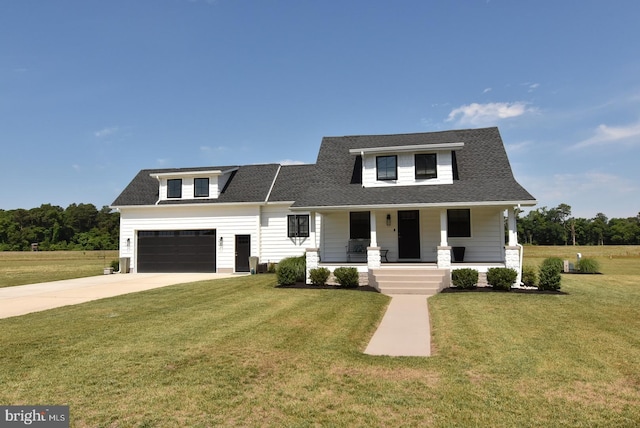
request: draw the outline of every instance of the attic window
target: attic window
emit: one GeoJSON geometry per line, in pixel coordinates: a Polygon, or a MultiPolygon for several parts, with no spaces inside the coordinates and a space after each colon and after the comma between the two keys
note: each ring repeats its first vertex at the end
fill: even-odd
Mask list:
{"type": "Polygon", "coordinates": [[[415,154],[415,179],[430,179],[437,178],[437,154],[415,154]]]}
{"type": "Polygon", "coordinates": [[[209,178],[195,178],[194,181],[194,196],[197,197],[209,197],[209,178]]]}
{"type": "Polygon", "coordinates": [[[397,156],[393,155],[394,156],[376,156],[377,180],[397,180],[397,156]]]}
{"type": "Polygon", "coordinates": [[[167,198],[181,198],[182,196],[182,180],[180,179],[170,179],[168,180],[167,181],[167,198]]]}

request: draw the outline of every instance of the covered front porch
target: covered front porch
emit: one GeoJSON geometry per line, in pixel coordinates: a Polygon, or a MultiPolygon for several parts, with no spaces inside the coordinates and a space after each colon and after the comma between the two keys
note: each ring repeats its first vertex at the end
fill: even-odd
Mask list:
{"type": "Polygon", "coordinates": [[[466,267],[485,272],[491,267],[509,267],[521,272],[521,248],[517,242],[515,207],[495,206],[476,206],[472,207],[449,207],[406,209],[336,210],[310,212],[311,220],[310,241],[312,245],[306,252],[307,270],[322,266],[332,271],[337,267],[350,266],[357,268],[361,275],[361,280],[369,279],[369,273],[376,269],[398,269],[405,270],[418,268],[445,271],[466,267]],[[507,242],[505,246],[505,217],[507,242]]]}

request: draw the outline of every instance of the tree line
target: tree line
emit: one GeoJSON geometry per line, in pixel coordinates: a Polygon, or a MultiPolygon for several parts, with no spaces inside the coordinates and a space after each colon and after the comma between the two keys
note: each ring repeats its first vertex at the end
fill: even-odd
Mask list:
{"type": "Polygon", "coordinates": [[[640,245],[640,213],[634,217],[608,219],[605,214],[599,213],[593,218],[588,219],[571,217],[571,207],[566,204],[561,204],[554,208],[542,207],[531,211],[517,220],[519,238],[522,243],[538,245],[640,245]]]}
{"type": "Polygon", "coordinates": [[[32,244],[37,244],[38,250],[111,250],[118,249],[120,215],[106,206],[99,210],[92,204],[74,204],[69,205],[65,210],[59,206],[44,204],[37,208],[28,209],[0,210],[0,251],[24,251],[32,249],[32,244]]]}
{"type": "MultiPolygon", "coordinates": [[[[40,250],[118,250],[120,214],[105,206],[99,210],[92,204],[74,204],[64,208],[46,203],[37,208],[28,209],[0,210],[0,251],[20,251],[31,250],[32,244],[37,243],[40,250]]],[[[640,212],[636,217],[608,219],[602,212],[590,219],[572,217],[570,205],[561,204],[554,208],[541,207],[526,214],[519,212],[517,223],[520,242],[537,245],[640,245],[640,212]]]]}

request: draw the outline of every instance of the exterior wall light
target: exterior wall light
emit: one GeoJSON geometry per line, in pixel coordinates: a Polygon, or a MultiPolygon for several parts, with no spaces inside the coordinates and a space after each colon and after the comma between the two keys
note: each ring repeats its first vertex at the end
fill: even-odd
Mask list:
{"type": "Polygon", "coordinates": [[[391,216],[392,215],[388,214],[386,216],[386,224],[387,226],[391,226],[391,216]]]}

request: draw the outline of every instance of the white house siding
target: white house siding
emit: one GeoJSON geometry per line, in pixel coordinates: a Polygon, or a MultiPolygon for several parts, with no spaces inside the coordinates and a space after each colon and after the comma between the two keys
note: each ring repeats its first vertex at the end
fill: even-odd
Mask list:
{"type": "MultiPolygon", "coordinates": [[[[471,209],[471,230],[472,236],[468,238],[449,238],[448,245],[453,246],[466,246],[465,257],[465,262],[502,262],[504,258],[504,235],[503,212],[501,208],[480,207],[471,209]]],[[[349,238],[349,211],[325,212],[322,216],[322,229],[319,235],[322,262],[344,262],[346,258],[346,248],[349,238]]],[[[436,209],[420,209],[420,240],[421,248],[420,261],[425,262],[437,262],[437,248],[440,244],[440,208],[436,209]]],[[[398,262],[397,210],[375,210],[377,222],[377,242],[379,247],[388,251],[387,258],[389,262],[398,262]],[[391,215],[391,224],[387,227],[386,222],[387,213],[391,215]]]]}
{"type": "Polygon", "coordinates": [[[289,238],[287,235],[287,217],[290,213],[299,215],[310,214],[305,212],[298,212],[294,213],[289,210],[290,205],[269,205],[262,208],[260,224],[261,242],[260,263],[278,262],[282,259],[288,257],[305,255],[306,248],[309,248],[313,246],[311,237],[301,238],[289,238]]]}
{"type": "MultiPolygon", "coordinates": [[[[377,181],[376,160],[377,156],[385,156],[384,154],[366,155],[363,160],[363,187],[370,187],[402,186],[411,185],[436,185],[449,184],[453,183],[453,177],[452,158],[451,151],[433,151],[435,152],[397,153],[398,180],[387,180],[377,181]],[[437,178],[433,179],[422,179],[416,180],[415,175],[415,153],[437,153],[437,178]]],[[[396,155],[392,153],[388,155],[396,155]]]]}
{"type": "Polygon", "coordinates": [[[162,206],[121,208],[120,229],[120,257],[131,257],[131,267],[135,270],[136,264],[137,232],[147,230],[190,230],[215,229],[218,242],[216,267],[219,272],[232,272],[235,268],[235,235],[251,235],[251,255],[257,255],[259,250],[259,239],[260,207],[256,205],[216,206],[206,205],[196,206],[162,206]],[[126,246],[129,238],[130,245],[126,246]],[[222,245],[219,244],[222,237],[222,245]]]}
{"type": "Polygon", "coordinates": [[[449,237],[448,242],[449,246],[463,246],[466,248],[464,262],[502,262],[504,259],[504,245],[505,237],[503,208],[482,207],[471,209],[471,238],[457,238],[449,237]]]}

